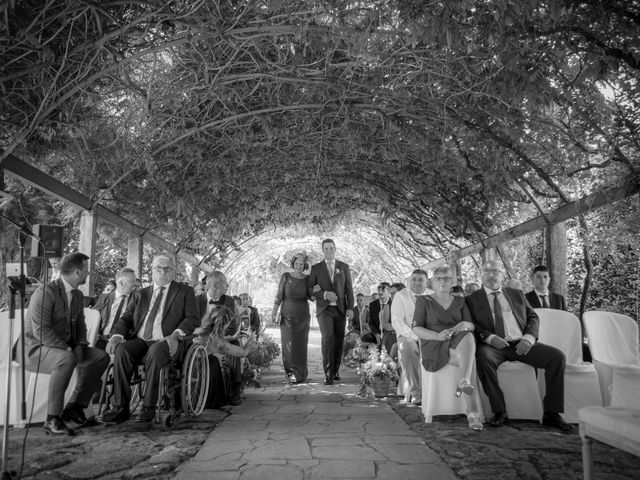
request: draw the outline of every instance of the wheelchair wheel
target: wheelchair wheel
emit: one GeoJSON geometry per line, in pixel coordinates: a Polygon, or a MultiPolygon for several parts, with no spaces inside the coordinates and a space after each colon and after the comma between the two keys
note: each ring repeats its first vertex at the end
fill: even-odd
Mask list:
{"type": "Polygon", "coordinates": [[[177,421],[177,415],[173,413],[169,412],[167,412],[162,414],[161,420],[161,424],[163,429],[168,430],[172,429],[175,425],[177,421]]]}
{"type": "Polygon", "coordinates": [[[112,407],[113,389],[113,375],[114,367],[113,363],[109,363],[109,364],[103,376],[99,399],[98,415],[102,414],[103,412],[108,410],[112,407]]]}
{"type": "Polygon", "coordinates": [[[186,415],[191,417],[200,415],[203,411],[205,407],[209,386],[209,364],[207,352],[205,347],[194,343],[188,350],[182,367],[181,386],[181,402],[183,411],[186,415]]]}

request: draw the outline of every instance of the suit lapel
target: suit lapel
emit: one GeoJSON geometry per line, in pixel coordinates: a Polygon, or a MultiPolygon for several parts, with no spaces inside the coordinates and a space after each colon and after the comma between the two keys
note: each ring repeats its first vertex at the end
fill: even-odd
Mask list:
{"type": "Polygon", "coordinates": [[[164,304],[164,308],[162,316],[162,320],[164,320],[170,308],[171,304],[175,297],[178,291],[178,284],[173,280],[169,285],[167,289],[167,294],[166,292],[167,297],[164,304]]]}
{"type": "Polygon", "coordinates": [[[511,291],[503,289],[504,295],[506,299],[510,305],[512,313],[522,332],[524,332],[525,324],[524,319],[520,318],[521,309],[520,306],[520,302],[517,302],[518,298],[513,295],[511,291]]]}

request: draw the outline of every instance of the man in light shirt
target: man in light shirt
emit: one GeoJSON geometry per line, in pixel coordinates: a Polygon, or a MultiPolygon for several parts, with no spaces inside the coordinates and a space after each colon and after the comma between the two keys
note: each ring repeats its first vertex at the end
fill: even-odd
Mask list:
{"type": "Polygon", "coordinates": [[[405,377],[405,400],[421,406],[422,395],[421,388],[421,377],[420,350],[418,338],[412,330],[412,325],[415,308],[416,296],[432,294],[433,292],[427,288],[427,273],[423,270],[417,269],[412,272],[409,282],[409,288],[402,289],[394,297],[391,306],[391,321],[397,337],[400,364],[405,377]]]}
{"type": "Polygon", "coordinates": [[[106,348],[107,353],[114,355],[114,407],[101,415],[101,420],[106,423],[118,423],[128,420],[130,416],[129,407],[131,395],[129,380],[138,364],[145,362],[145,391],[142,408],[136,419],[139,423],[153,420],[157,403],[160,371],[172,358],[178,358],[185,345],[179,341],[182,336],[191,334],[200,321],[195,295],[193,288],[175,281],[175,264],[170,257],[161,255],[155,257],[152,264],[152,285],[139,290],[113,328],[111,337],[106,348]]]}
{"type": "Polygon", "coordinates": [[[559,414],[564,411],[564,382],[565,356],[561,351],[553,347],[537,342],[539,320],[537,315],[527,302],[522,291],[501,286],[504,278],[504,274],[501,265],[493,259],[483,264],[482,275],[483,288],[465,298],[476,326],[475,330],[478,343],[476,354],[478,376],[489,399],[494,416],[489,420],[489,426],[502,427],[508,420],[503,392],[498,383],[497,367],[505,361],[519,361],[545,371],[546,394],[543,400],[544,410],[542,421],[544,425],[567,431],[572,430],[572,426],[565,422],[559,414]]]}

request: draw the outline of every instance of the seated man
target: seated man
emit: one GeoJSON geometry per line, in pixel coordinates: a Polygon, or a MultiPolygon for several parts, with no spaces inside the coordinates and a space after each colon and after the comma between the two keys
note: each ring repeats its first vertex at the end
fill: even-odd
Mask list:
{"type": "Polygon", "coordinates": [[[465,297],[474,322],[478,344],[476,355],[478,376],[490,401],[494,415],[489,421],[489,426],[500,427],[508,420],[503,393],[498,384],[497,368],[503,362],[516,360],[545,370],[546,394],[543,401],[544,406],[543,425],[554,427],[564,431],[572,430],[571,425],[565,422],[558,413],[564,412],[564,381],[565,359],[564,354],[556,348],[537,342],[539,320],[537,315],[527,302],[522,291],[506,287],[501,288],[504,275],[500,264],[494,260],[489,260],[483,265],[482,278],[483,288],[465,297]]]}
{"type": "Polygon", "coordinates": [[[525,296],[530,305],[534,308],[549,308],[567,311],[565,299],[562,295],[556,293],[549,290],[550,278],[547,267],[543,265],[539,265],[534,268],[532,274],[532,280],[534,287],[533,291],[528,292],[525,296]]]}
{"type": "Polygon", "coordinates": [[[74,431],[66,426],[65,421],[70,421],[83,425],[87,423],[83,410],[89,403],[94,393],[100,388],[102,375],[108,366],[109,358],[105,352],[88,346],[87,335],[83,306],[83,295],[76,287],[85,283],[89,272],[88,257],[81,253],[73,253],[61,258],[59,265],[59,278],[38,288],[32,296],[27,318],[27,326],[24,338],[25,344],[25,354],[24,363],[27,370],[35,372],[39,368],[40,373],[51,374],[48,393],[47,417],[43,427],[48,434],[65,435],[73,435],[74,431]],[[67,387],[76,368],[78,372],[78,381],[69,402],[63,410],[64,398],[67,387]]]}
{"type": "Polygon", "coordinates": [[[246,315],[248,318],[248,325],[251,331],[256,335],[258,335],[260,330],[260,316],[257,308],[256,308],[251,305],[251,298],[248,293],[243,293],[239,295],[242,301],[241,308],[241,315],[246,315]]]}
{"type": "Polygon", "coordinates": [[[424,270],[417,269],[412,272],[409,282],[409,287],[402,290],[395,295],[391,307],[391,321],[397,336],[399,355],[399,362],[405,375],[405,379],[408,390],[405,394],[405,400],[410,401],[416,405],[421,405],[422,399],[420,346],[418,337],[412,330],[417,297],[433,293],[427,286],[428,275],[424,270]]]}
{"type": "Polygon", "coordinates": [[[116,288],[108,293],[103,293],[99,298],[94,308],[100,312],[100,326],[98,332],[98,338],[96,342],[96,348],[105,350],[107,343],[111,336],[111,332],[116,322],[125,310],[127,305],[133,297],[131,293],[137,288],[135,271],[130,268],[122,268],[116,275],[116,288]]]}
{"type": "Polygon", "coordinates": [[[178,358],[186,346],[179,341],[179,337],[191,334],[200,322],[195,296],[193,288],[175,281],[175,265],[170,257],[161,255],[155,257],[152,264],[152,274],[153,284],[136,292],[135,297],[118,320],[112,331],[112,336],[107,345],[107,353],[114,354],[114,407],[102,414],[101,420],[106,423],[118,423],[128,420],[130,416],[129,407],[131,396],[129,381],[137,365],[144,362],[145,366],[145,390],[142,408],[136,419],[140,422],[150,422],[154,417],[158,396],[160,371],[172,358],[178,358]]]}
{"type": "MultiPolygon", "coordinates": [[[[240,333],[240,328],[239,318],[240,310],[236,308],[234,298],[226,294],[228,286],[227,279],[223,272],[217,270],[208,273],[206,283],[208,292],[198,295],[197,300],[199,318],[208,317],[216,306],[224,306],[234,313],[229,324],[224,329],[225,340],[238,345],[238,336],[240,333]]],[[[242,401],[242,365],[239,357],[231,357],[227,358],[230,371],[231,392],[228,392],[230,398],[229,400],[232,405],[239,405],[242,401]]]]}

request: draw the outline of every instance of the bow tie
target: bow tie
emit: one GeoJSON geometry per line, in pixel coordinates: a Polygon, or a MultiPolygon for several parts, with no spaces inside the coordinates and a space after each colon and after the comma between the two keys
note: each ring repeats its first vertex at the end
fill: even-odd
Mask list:
{"type": "Polygon", "coordinates": [[[208,304],[212,305],[216,303],[214,300],[209,300],[208,304]]]}

